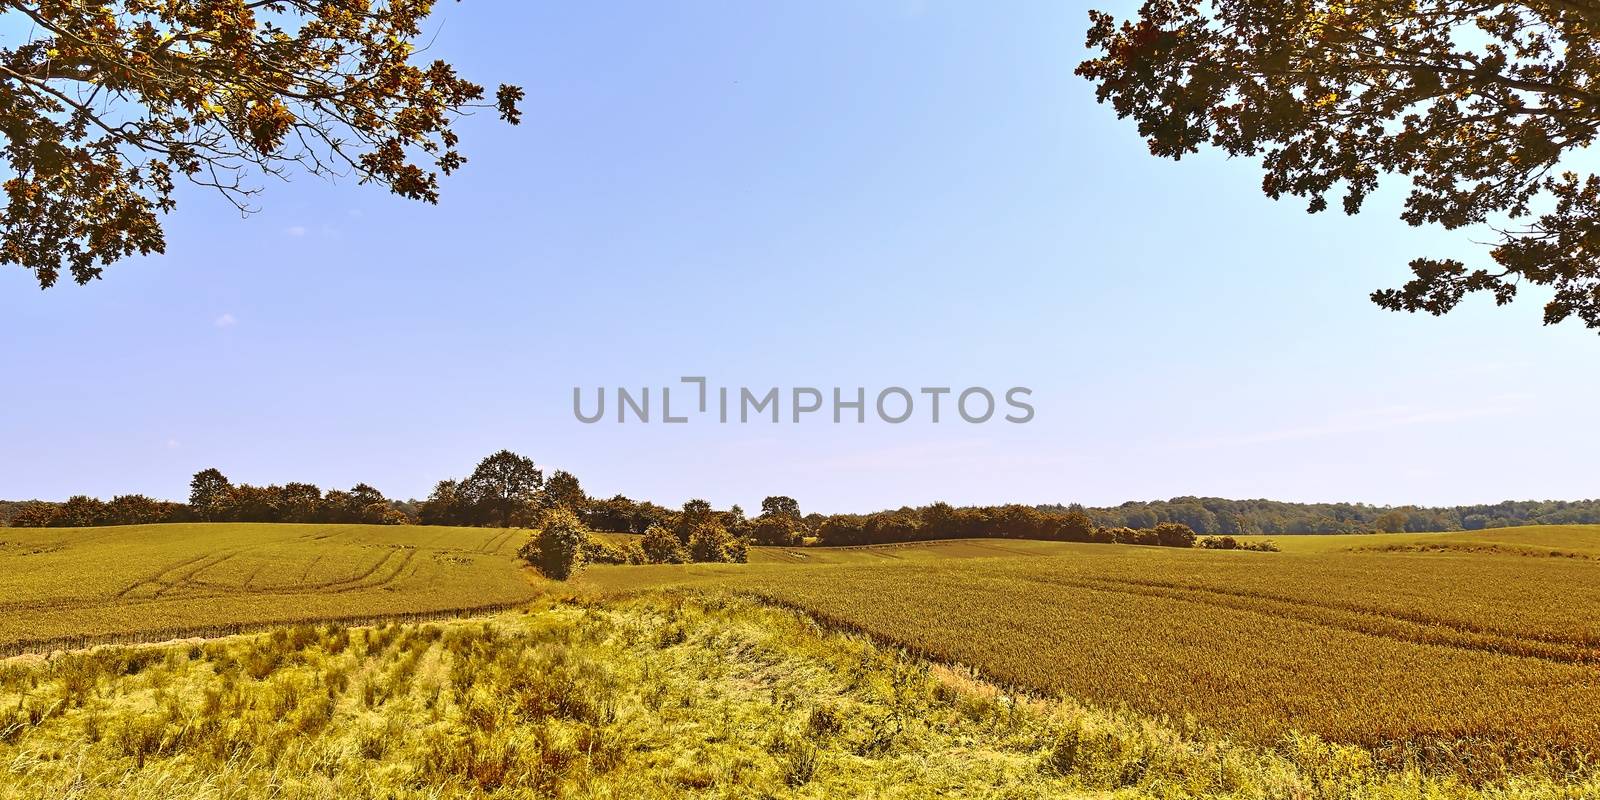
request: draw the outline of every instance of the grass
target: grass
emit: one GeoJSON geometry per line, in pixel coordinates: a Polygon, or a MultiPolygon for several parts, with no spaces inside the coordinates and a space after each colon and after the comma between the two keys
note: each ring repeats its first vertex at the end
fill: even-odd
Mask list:
{"type": "Polygon", "coordinates": [[[304,625],[261,634],[156,646],[111,648],[0,664],[0,798],[224,798],[711,797],[983,797],[987,798],[1196,797],[1327,799],[1581,798],[1600,790],[1592,775],[1560,787],[1525,779],[1478,789],[1448,777],[1379,770],[1364,751],[1298,736],[1277,752],[1239,746],[1191,725],[1167,726],[1142,715],[1020,695],[857,636],[826,631],[801,614],[722,595],[654,594],[630,600],[544,602],[532,611],[445,623],[354,628],[304,625]]]}
{"type": "Polygon", "coordinates": [[[157,637],[223,630],[240,625],[429,612],[503,605],[527,600],[535,594],[526,573],[515,565],[514,554],[525,534],[511,530],[406,526],[199,523],[74,529],[0,529],[0,654],[33,647],[73,646],[100,637],[157,637]]]}

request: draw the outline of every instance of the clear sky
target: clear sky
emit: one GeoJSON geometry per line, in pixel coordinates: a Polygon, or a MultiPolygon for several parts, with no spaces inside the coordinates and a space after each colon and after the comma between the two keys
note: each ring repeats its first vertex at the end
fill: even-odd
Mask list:
{"type": "Polygon", "coordinates": [[[40,292],[23,269],[0,268],[0,367],[9,407],[0,422],[0,497],[60,499],[76,493],[184,498],[191,473],[213,465],[240,482],[372,483],[391,497],[418,497],[500,447],[576,473],[592,495],[621,493],[675,505],[692,496],[753,509],[766,494],[793,494],[807,511],[865,510],[929,502],[1115,502],[1186,495],[1435,504],[1598,495],[1600,337],[1574,324],[1543,328],[1536,292],[1506,310],[1479,299],[1442,320],[1379,311],[1366,293],[1402,282],[1413,256],[1482,258],[1467,236],[1404,226],[1392,189],[1355,219],[1263,197],[1258,165],[1207,153],[1175,163],[1156,159],[1071,70],[1082,57],[1087,4],[890,2],[628,4],[440,3],[433,51],[482,83],[516,82],[527,88],[525,124],[512,129],[483,114],[462,126],[469,165],[446,182],[440,207],[409,203],[349,180],[270,182],[259,213],[244,220],[220,198],[190,189],[167,221],[169,255],[114,264],[101,282],[40,292]],[[1030,386],[1037,415],[1031,423],[783,424],[580,424],[571,414],[572,387],[665,385],[687,374],[729,386],[1030,386]]]}

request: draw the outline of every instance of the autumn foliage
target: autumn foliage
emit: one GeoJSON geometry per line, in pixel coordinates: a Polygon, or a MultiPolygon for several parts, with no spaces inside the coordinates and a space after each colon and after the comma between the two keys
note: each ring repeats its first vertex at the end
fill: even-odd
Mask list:
{"type": "MultiPolygon", "coordinates": [[[[104,266],[127,256],[164,252],[166,243],[158,215],[175,209],[175,186],[182,179],[217,191],[242,210],[250,210],[260,180],[299,171],[326,177],[352,176],[407,198],[438,202],[440,174],[449,174],[465,163],[453,125],[461,113],[488,103],[483,87],[461,77],[443,60],[422,61],[417,48],[432,3],[427,0],[271,0],[260,2],[201,0],[21,0],[3,4],[3,20],[21,36],[0,50],[0,157],[11,177],[2,186],[7,201],[0,215],[0,261],[32,270],[42,288],[55,284],[64,270],[79,284],[99,277],[104,266]]],[[[504,120],[517,124],[522,89],[501,85],[492,103],[504,120]]]]}
{"type": "Polygon", "coordinates": [[[1314,213],[1336,202],[1348,214],[1356,214],[1386,178],[1400,178],[1407,191],[1401,217],[1408,225],[1474,230],[1474,239],[1489,239],[1488,258],[1474,266],[1453,258],[1419,257],[1409,261],[1413,277],[1400,288],[1375,291],[1371,298],[1383,308],[1443,314],[1471,293],[1488,293],[1500,305],[1511,301],[1522,284],[1547,287],[1554,293],[1543,308],[1547,325],[1577,316],[1589,328],[1600,328],[1600,182],[1577,155],[1593,144],[1600,129],[1600,93],[1592,78],[1600,66],[1600,5],[1574,0],[1515,0],[1501,4],[1451,0],[1267,3],[1256,0],[1148,0],[1133,19],[1119,23],[1110,13],[1092,12],[1086,45],[1095,54],[1076,69],[1121,118],[1131,118],[1154,156],[1176,159],[1212,146],[1231,156],[1261,159],[1263,191],[1271,198],[1300,197],[1314,213]]]}

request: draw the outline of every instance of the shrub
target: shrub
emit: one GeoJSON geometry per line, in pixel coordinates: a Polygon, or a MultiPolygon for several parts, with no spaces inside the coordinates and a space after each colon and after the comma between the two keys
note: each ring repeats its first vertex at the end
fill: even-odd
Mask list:
{"type": "Polygon", "coordinates": [[[1104,535],[1108,537],[1110,542],[1121,544],[1145,544],[1154,542],[1146,542],[1142,531],[1127,527],[1118,527],[1103,530],[1104,535]]]}
{"type": "Polygon", "coordinates": [[[635,565],[649,563],[639,543],[631,541],[620,544],[614,544],[592,536],[584,544],[584,560],[586,564],[635,565]]]}
{"type": "Polygon", "coordinates": [[[1279,552],[1279,548],[1272,540],[1254,541],[1243,541],[1231,536],[1213,536],[1200,539],[1199,546],[1206,549],[1225,550],[1239,550],[1265,552],[1279,552]]]}
{"type": "Polygon", "coordinates": [[[558,580],[565,580],[579,572],[584,565],[585,547],[589,539],[589,532],[571,511],[562,506],[547,511],[542,520],[539,531],[522,550],[521,555],[548,577],[558,580]]]}
{"type": "Polygon", "coordinates": [[[648,563],[648,561],[639,542],[635,541],[631,541],[624,544],[622,547],[626,564],[633,565],[638,565],[648,563]]]}
{"type": "Polygon", "coordinates": [[[1156,544],[1160,546],[1187,548],[1194,547],[1196,539],[1196,534],[1190,527],[1181,523],[1168,522],[1157,525],[1153,531],[1156,544]]]}
{"type": "Polygon", "coordinates": [[[10,523],[12,527],[42,528],[54,526],[59,513],[59,506],[53,503],[33,502],[24,505],[13,514],[10,523]]]}
{"type": "Polygon", "coordinates": [[[748,556],[748,540],[744,537],[735,535],[730,537],[724,546],[725,560],[736,563],[746,563],[748,556]]]}
{"type": "Polygon", "coordinates": [[[1072,510],[1062,515],[1056,523],[1054,531],[1054,538],[1066,541],[1085,542],[1094,541],[1097,530],[1091,518],[1082,511],[1072,510]]]}
{"type": "Polygon", "coordinates": [[[583,553],[585,564],[628,564],[627,555],[623,548],[609,543],[590,535],[583,544],[583,553]]]}
{"type": "Polygon", "coordinates": [[[681,563],[687,560],[687,554],[683,546],[671,531],[660,525],[651,525],[644,533],[640,546],[645,560],[650,563],[681,563]]]}
{"type": "Polygon", "coordinates": [[[694,527],[689,533],[688,550],[691,560],[698,562],[743,562],[746,557],[746,547],[743,540],[730,534],[724,527],[714,522],[702,522],[694,527]]]}

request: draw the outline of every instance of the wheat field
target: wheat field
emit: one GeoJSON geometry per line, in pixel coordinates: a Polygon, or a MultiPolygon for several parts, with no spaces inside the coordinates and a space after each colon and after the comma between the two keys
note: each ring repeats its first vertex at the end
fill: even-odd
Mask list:
{"type": "Polygon", "coordinates": [[[0,528],[0,653],[73,646],[101,639],[158,638],[228,630],[245,625],[502,607],[534,597],[529,575],[513,559],[527,532],[517,530],[410,526],[196,523],[71,529],[0,528]]]}
{"type": "Polygon", "coordinates": [[[1413,763],[1485,780],[1529,771],[1557,774],[1590,761],[1600,741],[1600,563],[1588,555],[1600,550],[1600,531],[1580,527],[1480,534],[1313,537],[1274,553],[1096,545],[995,542],[999,549],[1019,544],[1031,554],[955,559],[931,557],[946,546],[966,548],[991,542],[905,546],[846,561],[800,568],[780,563],[592,568],[577,584],[602,595],[665,586],[739,591],[803,610],[836,626],[866,633],[938,661],[970,665],[1004,684],[1211,725],[1233,736],[1271,747],[1296,731],[1364,747],[1391,767],[1413,763]]]}
{"type": "Polygon", "coordinates": [[[1203,731],[1161,724],[1146,716],[1021,695],[854,635],[827,631],[802,614],[723,596],[654,594],[631,600],[539,602],[525,611],[454,622],[363,627],[306,624],[259,634],[149,646],[115,646],[62,656],[14,659],[0,668],[0,797],[97,799],[386,797],[731,798],[1159,798],[1190,797],[1433,800],[1580,798],[1600,789],[1593,776],[1559,785],[1526,779],[1478,789],[1454,778],[1378,769],[1366,752],[1301,736],[1272,751],[1243,747],[1203,731]]]}
{"type": "MultiPolygon", "coordinates": [[[[977,680],[1045,703],[1080,703],[1102,714],[1131,714],[1155,729],[1280,755],[1309,740],[1352,749],[1383,774],[1419,774],[1501,789],[1524,781],[1542,791],[1567,791],[1592,770],[1600,731],[1600,528],[1577,526],[1436,534],[1276,537],[1283,552],[1219,551],[1003,540],[955,541],[854,548],[754,548],[748,564],[593,566],[571,582],[546,581],[515,559],[526,531],[442,527],[218,524],[86,529],[0,529],[0,647],[11,653],[63,650],[104,640],[135,641],[252,631],[284,623],[414,621],[405,630],[456,624],[426,620],[513,608],[560,597],[591,614],[691,595],[699,602],[760,602],[860,637],[921,664],[972,670],[977,680]]],[[[36,716],[35,693],[24,692],[14,707],[36,716]]]]}

